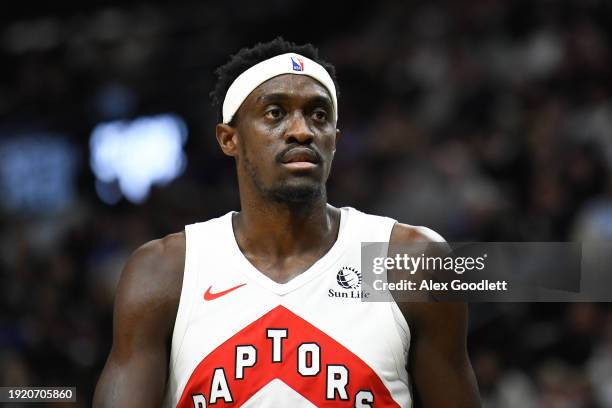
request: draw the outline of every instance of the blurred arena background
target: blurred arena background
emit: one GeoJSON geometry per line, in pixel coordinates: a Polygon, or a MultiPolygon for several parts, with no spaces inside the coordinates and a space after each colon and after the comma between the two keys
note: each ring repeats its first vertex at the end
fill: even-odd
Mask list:
{"type": "MultiPolygon", "coordinates": [[[[141,243],[182,229],[184,224],[220,215],[238,207],[233,161],[221,155],[214,138],[215,117],[208,95],[214,84],[214,69],[240,48],[281,35],[295,42],[313,42],[337,68],[341,94],[339,127],[343,133],[328,189],[331,203],[395,217],[404,222],[432,227],[450,241],[551,241],[612,239],[612,81],[611,68],[612,2],[605,0],[496,0],[339,3],[289,0],[215,2],[115,2],[99,0],[72,6],[68,3],[14,4],[16,11],[1,14],[0,43],[0,385],[77,386],[79,402],[68,406],[89,407],[95,383],[110,348],[113,291],[124,259],[141,243]]],[[[612,407],[612,309],[606,304],[505,304],[471,304],[469,347],[485,407],[612,407]]]]}

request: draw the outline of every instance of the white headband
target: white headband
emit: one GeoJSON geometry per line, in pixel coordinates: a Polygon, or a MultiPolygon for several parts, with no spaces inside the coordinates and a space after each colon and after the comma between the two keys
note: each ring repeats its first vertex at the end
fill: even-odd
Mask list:
{"type": "Polygon", "coordinates": [[[223,115],[223,123],[228,124],[231,120],[243,102],[254,89],[267,80],[279,75],[288,74],[307,75],[319,81],[322,85],[326,87],[330,94],[332,99],[335,118],[337,120],[338,116],[336,90],[334,83],[329,74],[321,65],[310,59],[295,53],[287,53],[270,58],[251,67],[236,78],[229,88],[224,99],[222,111],[223,115]]]}

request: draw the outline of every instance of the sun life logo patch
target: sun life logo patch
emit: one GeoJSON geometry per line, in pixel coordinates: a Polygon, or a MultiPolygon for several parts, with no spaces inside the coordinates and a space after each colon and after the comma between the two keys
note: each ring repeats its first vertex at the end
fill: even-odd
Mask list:
{"type": "Polygon", "coordinates": [[[336,282],[341,289],[336,287],[328,289],[328,297],[337,298],[366,299],[370,297],[370,292],[362,290],[362,276],[358,269],[344,265],[336,274],[336,282]]]}
{"type": "Polygon", "coordinates": [[[337,274],[336,278],[338,283],[342,288],[347,289],[356,289],[360,287],[362,278],[360,272],[354,268],[350,267],[343,267],[337,274]]]}

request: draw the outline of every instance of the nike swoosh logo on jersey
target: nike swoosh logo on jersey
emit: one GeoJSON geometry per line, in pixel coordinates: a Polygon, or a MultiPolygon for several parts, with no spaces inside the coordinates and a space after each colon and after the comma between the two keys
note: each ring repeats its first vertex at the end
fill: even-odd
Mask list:
{"type": "Polygon", "coordinates": [[[204,294],[204,300],[209,301],[216,299],[229,293],[247,284],[243,283],[220,292],[213,293],[211,292],[212,286],[213,285],[210,286],[204,294]]]}

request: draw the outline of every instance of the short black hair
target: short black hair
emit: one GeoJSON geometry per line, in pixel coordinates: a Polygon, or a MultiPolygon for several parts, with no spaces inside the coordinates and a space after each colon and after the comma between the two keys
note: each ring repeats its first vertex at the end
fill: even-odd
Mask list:
{"type": "MultiPolygon", "coordinates": [[[[222,109],[225,96],[229,88],[235,79],[246,70],[260,62],[281,54],[290,53],[296,53],[304,56],[318,63],[326,69],[333,81],[336,88],[336,96],[339,97],[338,86],[336,79],[336,71],[334,65],[320,58],[318,49],[310,43],[298,45],[293,42],[287,41],[281,37],[277,37],[271,41],[264,43],[259,43],[250,48],[243,48],[235,54],[231,56],[228,62],[216,69],[217,81],[215,88],[210,94],[213,106],[217,112],[219,122],[223,121],[222,109]]],[[[229,124],[235,125],[236,114],[229,124]]]]}

